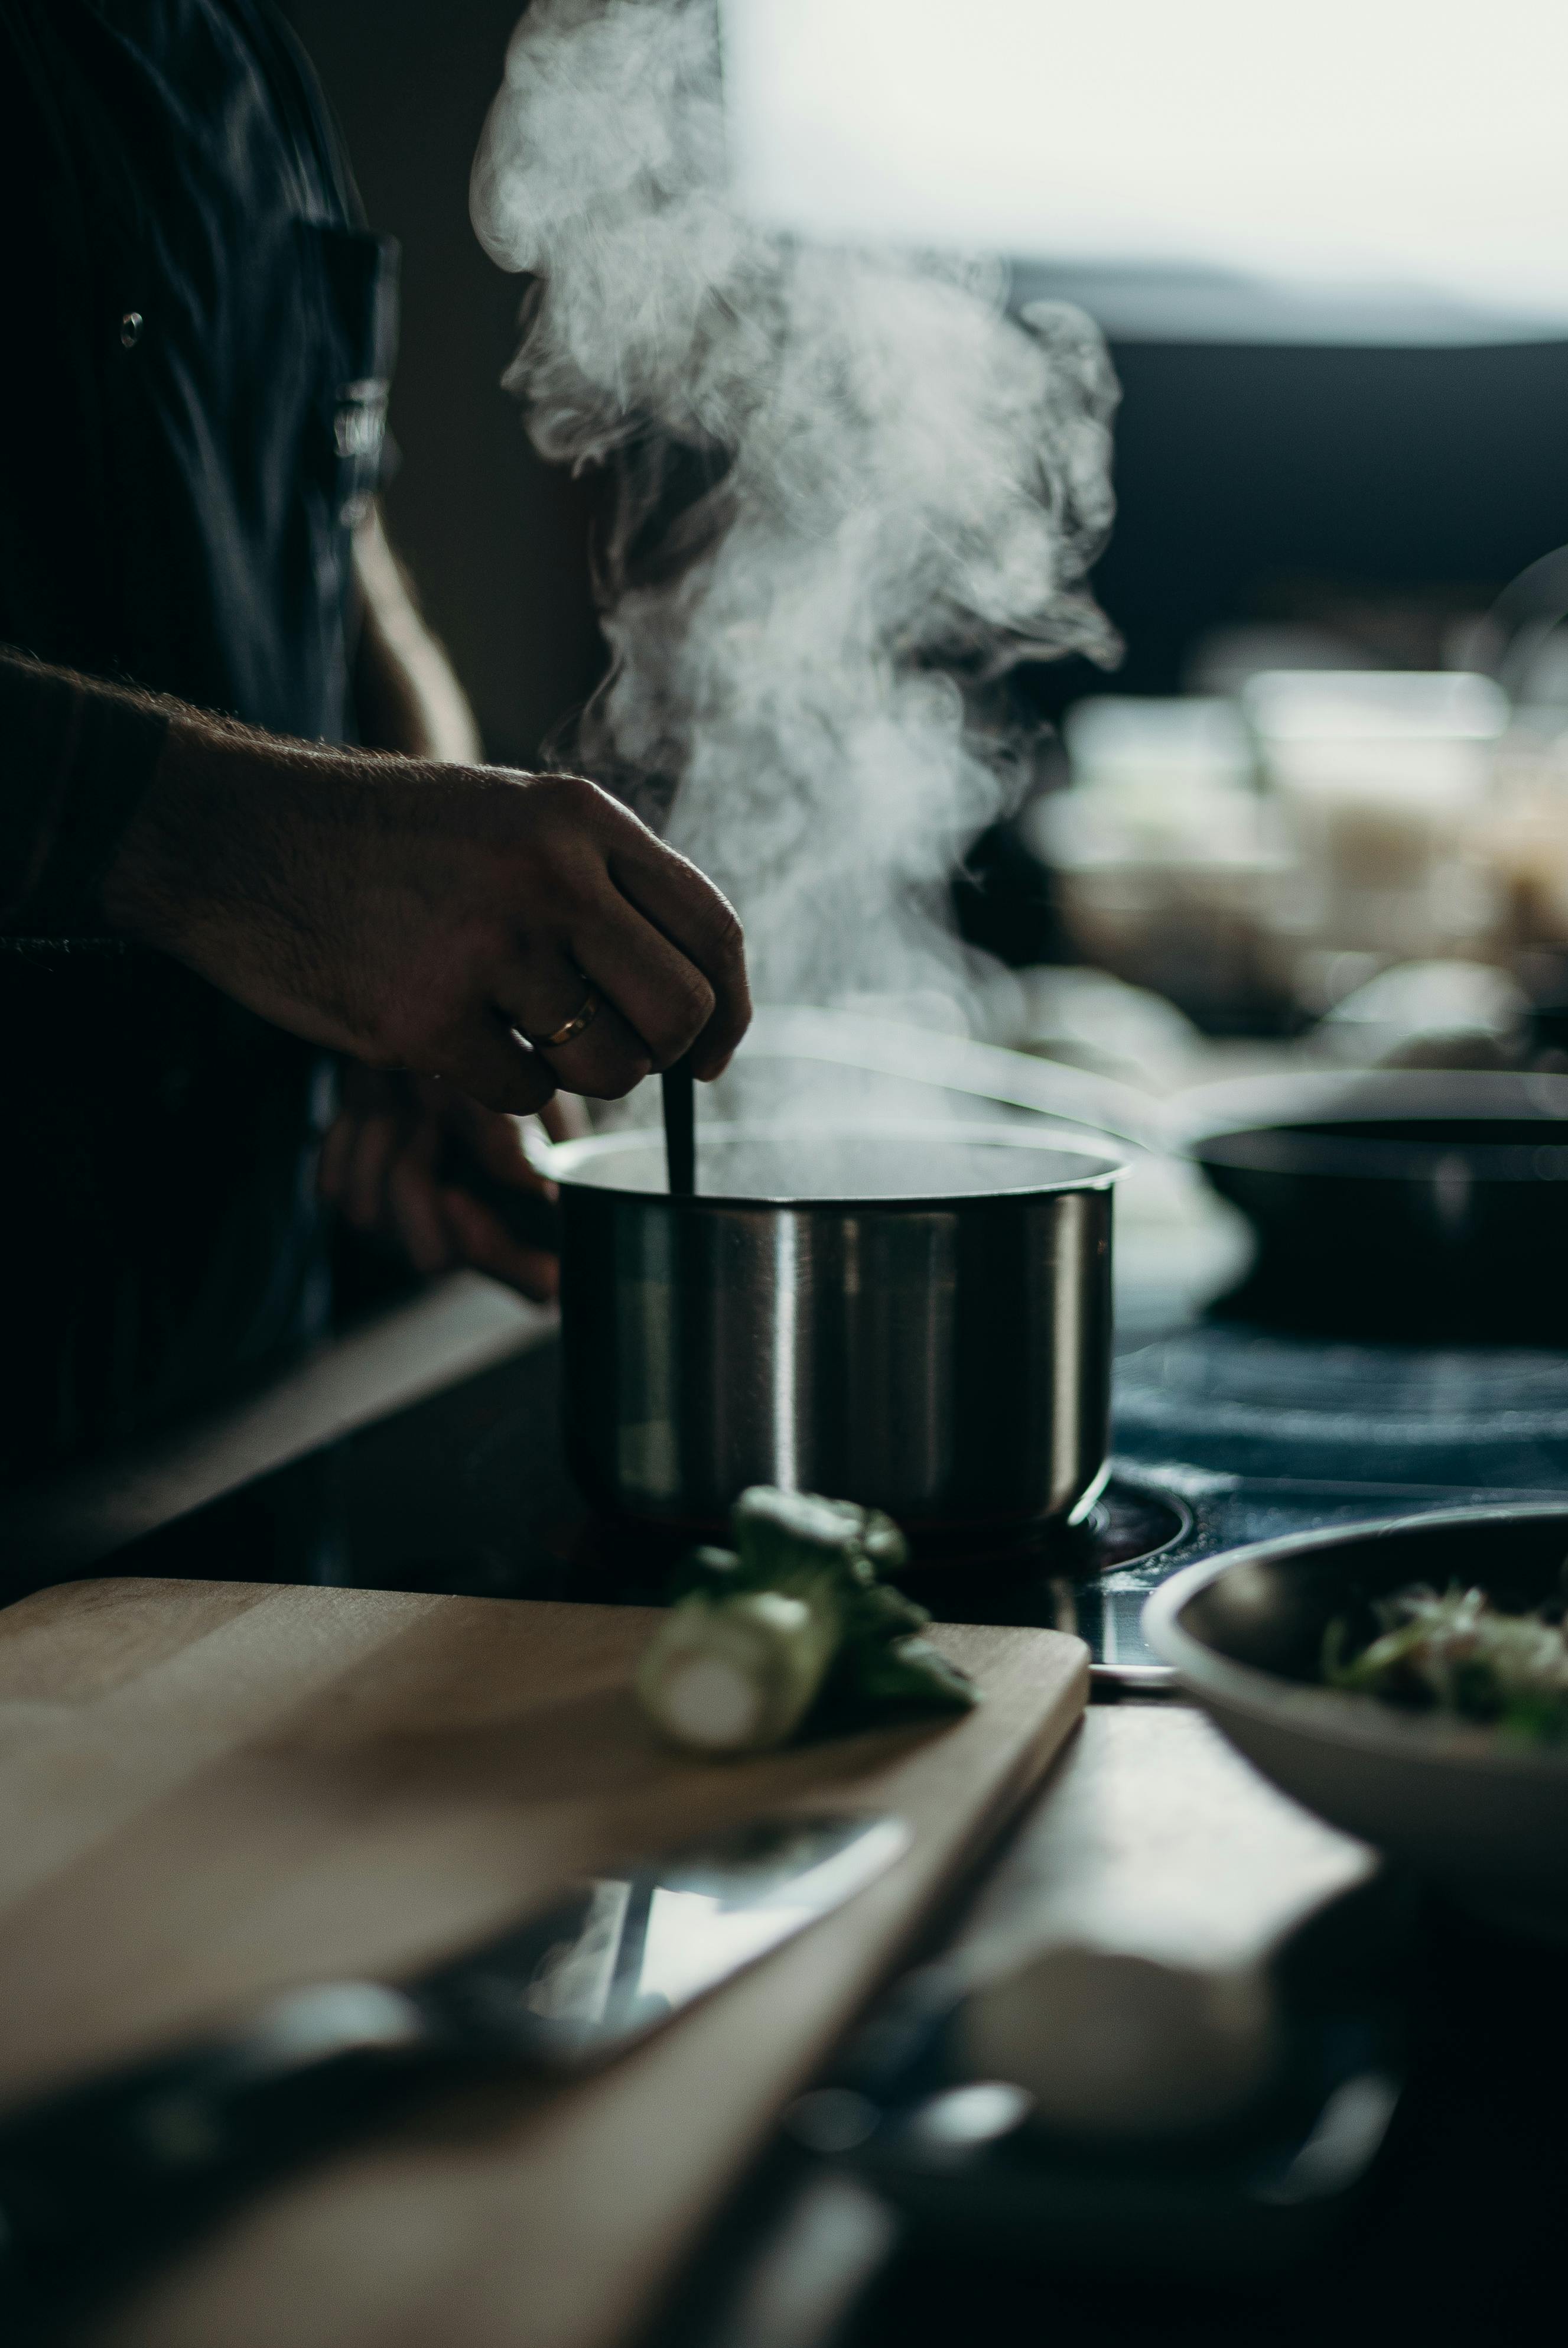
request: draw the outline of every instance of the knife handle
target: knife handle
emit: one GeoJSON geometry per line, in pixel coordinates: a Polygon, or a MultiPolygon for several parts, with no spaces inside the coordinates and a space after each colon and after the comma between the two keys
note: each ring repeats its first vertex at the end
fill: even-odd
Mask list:
{"type": "Polygon", "coordinates": [[[314,1987],[274,1999],[230,2034],[153,2057],[38,2101],[0,2120],[0,2289],[12,2319],[55,2315],[60,2304],[92,2295],[168,2250],[210,2218],[231,2195],[302,2152],[323,2147],[362,2123],[415,2081],[424,2065],[449,2051],[415,2000],[378,1983],[352,1982],[314,1987]]]}

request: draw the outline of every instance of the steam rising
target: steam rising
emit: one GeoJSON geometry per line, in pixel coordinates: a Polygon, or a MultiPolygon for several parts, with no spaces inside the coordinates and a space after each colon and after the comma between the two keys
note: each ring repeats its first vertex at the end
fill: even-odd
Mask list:
{"type": "Polygon", "coordinates": [[[536,0],[516,32],[474,170],[474,221],[496,261],[536,276],[522,345],[507,379],[546,458],[613,469],[613,510],[599,554],[598,590],[613,668],[572,744],[574,760],[626,792],[739,906],[759,1000],[825,1003],[902,995],[962,982],[963,953],[945,924],[945,884],[969,841],[1000,809],[1019,771],[1020,741],[994,715],[998,683],[1017,662],[1078,651],[1109,664],[1117,642],[1083,583],[1112,519],[1109,422],[1116,390],[1097,331],[1078,312],[1036,304],[1021,326],[1003,316],[1000,272],[936,256],[809,247],[744,220],[728,201],[715,0],[536,0]]]}

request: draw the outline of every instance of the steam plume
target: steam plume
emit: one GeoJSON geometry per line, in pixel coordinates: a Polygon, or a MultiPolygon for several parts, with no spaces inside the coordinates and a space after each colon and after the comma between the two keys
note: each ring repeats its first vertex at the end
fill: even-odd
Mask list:
{"type": "Polygon", "coordinates": [[[474,169],[473,218],[487,251],[505,267],[536,274],[521,348],[507,379],[546,458],[614,469],[613,510],[599,556],[598,591],[613,666],[572,745],[575,760],[622,788],[727,891],[743,914],[760,1000],[831,1003],[954,985],[963,959],[944,922],[945,884],[969,841],[1006,801],[1019,747],[1006,727],[978,716],[1012,664],[1074,650],[1109,664],[1117,643],[1083,582],[1111,521],[1109,422],[1116,390],[1097,330],[1065,306],[1033,304],[1022,326],[1003,315],[1000,272],[941,257],[811,247],[744,220],[728,200],[715,0],[537,0],[518,27],[474,169]]]}

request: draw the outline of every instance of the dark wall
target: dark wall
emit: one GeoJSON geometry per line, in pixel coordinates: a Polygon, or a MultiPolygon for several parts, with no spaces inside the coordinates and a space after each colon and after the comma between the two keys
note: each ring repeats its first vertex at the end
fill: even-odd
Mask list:
{"type": "MultiPolygon", "coordinates": [[[[1175,686],[1184,647],[1196,629],[1224,619],[1309,616],[1312,606],[1402,598],[1409,607],[1482,602],[1532,560],[1568,539],[1568,344],[1436,348],[1255,347],[1126,344],[1114,354],[1124,393],[1117,438],[1118,530],[1098,574],[1102,593],[1129,639],[1128,684],[1158,692],[1175,686]]],[[[1412,644],[1408,658],[1436,654],[1412,644]]]]}
{"type": "Polygon", "coordinates": [[[480,250],[466,217],[469,166],[522,0],[286,0],[286,11],[311,52],[345,134],[371,224],[402,241],[405,334],[390,420],[403,462],[386,499],[392,532],[415,574],[426,611],[472,695],[491,757],[527,764],[546,731],[585,696],[598,672],[601,654],[589,592],[586,543],[590,489],[541,465],[528,446],[516,407],[498,384],[514,345],[521,282],[497,270],[480,250]]]}

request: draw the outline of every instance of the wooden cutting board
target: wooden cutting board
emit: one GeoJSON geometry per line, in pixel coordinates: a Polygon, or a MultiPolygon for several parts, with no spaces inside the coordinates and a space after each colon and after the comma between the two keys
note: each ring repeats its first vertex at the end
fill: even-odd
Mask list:
{"type": "Polygon", "coordinates": [[[1083,1707],[1088,1675],[1081,1644],[1049,1631],[943,1626],[936,1638],[982,1683],[985,1704],[957,1722],[858,1735],[729,1766],[683,1761],[653,1741],[630,1695],[630,1672],[656,1617],[643,1610],[236,1584],[107,1579],[56,1587],[0,1614],[0,2100],[174,2034],[251,1995],[309,1979],[406,1971],[493,1928],[568,1877],[765,1808],[830,1802],[897,1810],[915,1829],[913,1850],[858,1899],[596,2078],[548,2088],[515,2082],[422,2116],[389,2137],[292,2178],[251,2206],[97,2331],[118,2348],[588,2348],[634,2337],[702,2228],[794,2094],[1046,1767],[1083,1707]]]}

